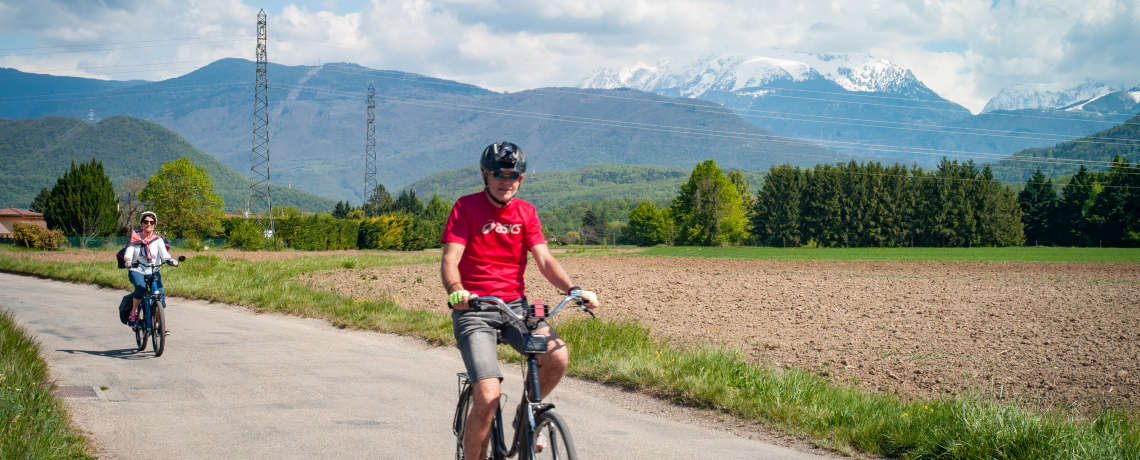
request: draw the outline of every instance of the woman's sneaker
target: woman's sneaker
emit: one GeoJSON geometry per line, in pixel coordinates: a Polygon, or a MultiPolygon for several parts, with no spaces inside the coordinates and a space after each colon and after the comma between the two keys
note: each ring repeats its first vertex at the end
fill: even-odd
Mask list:
{"type": "Polygon", "coordinates": [[[548,444],[548,440],[547,435],[545,430],[539,432],[539,434],[535,442],[535,452],[540,453],[544,451],[548,444]]]}
{"type": "Polygon", "coordinates": [[[127,325],[130,327],[136,327],[137,323],[137,311],[132,311],[128,319],[127,325]]]}

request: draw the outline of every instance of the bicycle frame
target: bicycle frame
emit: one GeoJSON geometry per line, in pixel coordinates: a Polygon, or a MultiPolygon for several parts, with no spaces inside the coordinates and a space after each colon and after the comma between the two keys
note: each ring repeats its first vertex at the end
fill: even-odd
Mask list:
{"type": "Polygon", "coordinates": [[[147,267],[152,268],[152,273],[148,275],[144,275],[144,283],[147,287],[147,291],[140,304],[140,309],[139,320],[142,321],[143,327],[148,333],[154,333],[152,326],[155,304],[159,304],[158,308],[164,308],[163,304],[164,292],[158,286],[160,278],[160,271],[162,264],[141,264],[140,262],[139,267],[147,267]]]}
{"type": "MultiPolygon", "coordinates": [[[[553,404],[543,403],[538,371],[537,356],[547,352],[548,337],[543,335],[534,335],[540,321],[551,318],[570,302],[577,302],[579,308],[594,316],[582,303],[581,296],[569,295],[549,314],[535,315],[535,305],[524,306],[524,314],[515,313],[507,304],[497,297],[479,297],[473,296],[468,300],[472,306],[482,303],[498,308],[522,323],[526,332],[523,337],[523,354],[526,359],[526,372],[523,395],[515,411],[514,435],[509,448],[505,441],[504,424],[502,416],[502,403],[496,408],[490,431],[492,458],[511,458],[523,448],[530,450],[526,458],[534,458],[534,432],[540,415],[554,408],[553,404]]],[[[457,429],[465,424],[467,420],[459,420],[466,414],[461,414],[463,403],[462,399],[457,409],[454,433],[461,438],[465,435],[457,429]]],[[[459,389],[461,397],[472,384],[466,373],[458,373],[459,389]]]]}

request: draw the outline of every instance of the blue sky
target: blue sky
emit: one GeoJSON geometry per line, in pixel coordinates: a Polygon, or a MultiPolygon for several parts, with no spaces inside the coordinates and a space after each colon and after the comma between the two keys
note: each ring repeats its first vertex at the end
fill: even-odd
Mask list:
{"type": "Polygon", "coordinates": [[[773,48],[810,52],[862,52],[908,69],[936,92],[977,112],[1001,88],[1020,83],[1051,83],[1087,79],[1130,87],[1140,84],[1140,55],[1134,49],[1140,41],[1140,0],[1045,0],[1034,2],[979,0],[880,0],[873,2],[842,0],[566,0],[312,0],[308,1],[186,0],[0,0],[0,66],[28,71],[99,78],[157,80],[181,75],[210,61],[226,57],[252,58],[252,36],[258,9],[265,8],[270,18],[270,59],[286,65],[346,61],[374,68],[399,70],[464,81],[497,90],[517,90],[546,86],[573,86],[598,67],[618,67],[663,60],[684,61],[710,53],[761,54],[773,48]]]}

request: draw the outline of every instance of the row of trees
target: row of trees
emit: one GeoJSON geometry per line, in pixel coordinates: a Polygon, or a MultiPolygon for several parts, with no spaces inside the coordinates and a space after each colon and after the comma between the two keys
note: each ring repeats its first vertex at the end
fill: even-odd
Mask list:
{"type": "Polygon", "coordinates": [[[378,184],[371,194],[368,200],[359,207],[355,207],[346,202],[338,202],[335,207],[332,216],[338,219],[354,219],[360,221],[357,248],[372,249],[418,250],[441,247],[440,241],[452,204],[434,194],[426,204],[417,197],[414,190],[403,190],[398,198],[394,199],[382,184],[378,184]]]}
{"type": "Polygon", "coordinates": [[[775,246],[876,247],[925,246],[1006,246],[1024,243],[1021,208],[1013,191],[997,182],[988,166],[980,169],[972,162],[944,161],[932,171],[898,165],[884,166],[877,162],[859,163],[821,164],[809,169],[784,165],[771,167],[764,184],[753,197],[748,192],[750,186],[738,170],[725,174],[711,159],[697,166],[671,205],[664,210],[645,202],[631,212],[625,240],[638,245],[668,244],[709,246],[743,244],[775,246]]]}
{"type": "Polygon", "coordinates": [[[59,178],[51,189],[43,189],[32,203],[31,210],[42,213],[49,228],[62,230],[66,235],[80,237],[82,243],[92,238],[109,236],[119,233],[124,234],[135,226],[137,215],[144,210],[151,210],[159,214],[159,230],[179,238],[221,234],[222,199],[214,193],[211,180],[205,169],[184,158],[164,164],[148,181],[138,178],[127,182],[116,191],[101,162],[94,158],[88,163],[72,164],[71,169],[59,178]]]}
{"type": "Polygon", "coordinates": [[[1140,246],[1140,165],[1132,166],[1117,155],[1108,171],[1090,171],[1082,165],[1058,193],[1051,179],[1038,169],[1017,197],[1024,212],[1025,233],[1029,244],[1073,246],[1140,246]]]}

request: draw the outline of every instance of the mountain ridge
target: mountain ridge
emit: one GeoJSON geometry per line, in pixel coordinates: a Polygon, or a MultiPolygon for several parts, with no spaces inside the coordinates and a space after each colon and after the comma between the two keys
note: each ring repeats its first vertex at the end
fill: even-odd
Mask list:
{"type": "MultiPolygon", "coordinates": [[[[71,161],[85,162],[95,158],[103,162],[106,172],[116,186],[136,177],[148,178],[163,164],[185,156],[208,171],[216,191],[224,199],[224,209],[233,212],[242,210],[249,195],[249,178],[200,151],[175,133],[157,124],[136,118],[121,115],[105,118],[94,125],[72,117],[50,117],[15,120],[0,118],[0,163],[7,165],[0,172],[0,178],[7,187],[0,187],[0,207],[26,207],[42,188],[51,188],[58,177],[68,170],[71,161]]],[[[330,211],[334,204],[331,200],[294,189],[274,186],[271,190],[274,203],[280,206],[298,206],[311,211],[330,211]]]]}
{"type": "Polygon", "coordinates": [[[1120,155],[1125,161],[1135,164],[1140,160],[1140,114],[1121,124],[1089,135],[1080,139],[1064,142],[1048,148],[1038,148],[1022,150],[994,165],[995,176],[1004,181],[1024,181],[1030,178],[1039,166],[1048,176],[1057,177],[1075,173],[1083,162],[1088,169],[1103,170],[1108,169],[1107,163],[1111,162],[1116,155],[1120,155]],[[1048,161],[1056,158],[1071,160],[1063,163],[1048,161]]]}
{"type": "MultiPolygon", "coordinates": [[[[331,63],[318,66],[287,66],[270,63],[269,67],[270,145],[273,184],[286,184],[335,199],[361,203],[364,162],[366,89],[371,82],[376,88],[376,149],[379,163],[377,179],[390,189],[398,189],[432,173],[474,164],[483,148],[494,141],[510,140],[522,146],[538,170],[572,169],[591,163],[646,164],[690,166],[710,157],[729,168],[760,170],[781,162],[802,165],[846,160],[850,156],[774,135],[709,102],[674,99],[640,91],[588,90],[573,88],[537,89],[501,94],[472,85],[403,72],[371,70],[354,64],[331,63]]],[[[240,171],[249,167],[253,61],[226,58],[178,78],[97,94],[83,102],[102,114],[121,113],[156,122],[174,131],[206,153],[240,171]]],[[[37,117],[67,112],[76,104],[47,101],[24,114],[37,117]]]]}

